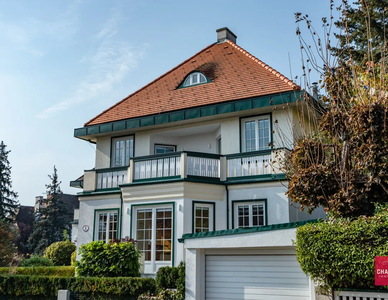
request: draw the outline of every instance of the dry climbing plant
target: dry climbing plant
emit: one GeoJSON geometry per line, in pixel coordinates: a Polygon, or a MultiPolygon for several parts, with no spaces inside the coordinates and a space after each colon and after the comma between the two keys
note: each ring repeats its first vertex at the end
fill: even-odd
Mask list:
{"type": "MultiPolygon", "coordinates": [[[[332,36],[333,12],[338,11],[343,30],[342,34],[349,46],[353,43],[346,23],[350,20],[348,2],[344,0],[341,7],[335,9],[334,2],[330,1],[332,14],[329,20],[323,17],[324,36],[321,40],[307,15],[296,13],[297,33],[300,43],[303,62],[304,85],[309,88],[310,73],[315,69],[321,76],[320,86],[325,92],[318,101],[313,101],[307,94],[299,102],[299,126],[305,128],[299,131],[294,149],[287,154],[283,164],[284,171],[289,182],[287,195],[295,203],[299,203],[301,210],[306,209],[310,212],[319,206],[323,207],[334,216],[353,217],[373,214],[376,203],[388,203],[388,130],[387,126],[388,102],[388,81],[386,60],[387,46],[385,30],[380,45],[380,56],[378,61],[372,57],[377,45],[367,42],[366,56],[367,60],[361,63],[354,60],[351,51],[345,56],[333,55],[330,39],[332,36]],[[312,42],[309,46],[301,32],[302,24],[306,25],[307,31],[312,38],[312,42]]],[[[370,1],[363,0],[357,6],[364,18],[365,28],[370,28],[371,15],[376,16],[376,10],[368,6],[370,1]]],[[[379,10],[379,17],[387,22],[387,9],[379,10]]],[[[353,47],[342,47],[344,52],[353,47]]],[[[370,35],[370,29],[365,34],[370,35]]]]}

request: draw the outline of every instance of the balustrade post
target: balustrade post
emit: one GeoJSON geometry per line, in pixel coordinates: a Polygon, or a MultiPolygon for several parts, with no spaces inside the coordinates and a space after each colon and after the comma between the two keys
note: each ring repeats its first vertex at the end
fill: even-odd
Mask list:
{"type": "Polygon", "coordinates": [[[134,161],[135,160],[131,159],[130,158],[129,165],[127,172],[128,172],[127,175],[127,179],[128,183],[132,183],[134,178],[134,174],[135,168],[134,161]]]}
{"type": "Polygon", "coordinates": [[[94,171],[85,171],[84,174],[84,185],[83,190],[86,191],[96,191],[97,181],[96,171],[92,170],[94,171]]]}
{"type": "Polygon", "coordinates": [[[187,178],[187,171],[188,167],[187,160],[188,162],[187,157],[187,153],[181,153],[181,178],[187,178]]]}
{"type": "Polygon", "coordinates": [[[225,156],[221,156],[220,158],[219,167],[220,181],[226,181],[228,169],[227,164],[227,160],[225,156]]]}

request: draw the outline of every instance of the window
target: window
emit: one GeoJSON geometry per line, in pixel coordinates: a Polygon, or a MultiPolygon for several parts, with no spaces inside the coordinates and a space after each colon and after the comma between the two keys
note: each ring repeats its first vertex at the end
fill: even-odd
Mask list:
{"type": "Polygon", "coordinates": [[[173,224],[172,207],[139,208],[135,209],[135,214],[136,220],[135,220],[137,247],[145,255],[145,261],[152,261],[156,262],[161,261],[171,261],[172,257],[172,228],[173,224]]]}
{"type": "Polygon", "coordinates": [[[133,136],[128,136],[126,137],[113,138],[112,141],[112,152],[111,167],[116,167],[127,166],[129,165],[129,161],[133,156],[133,136]]]}
{"type": "Polygon", "coordinates": [[[195,72],[188,75],[183,84],[182,87],[186,87],[194,85],[196,85],[209,82],[208,81],[207,79],[202,73],[198,72],[195,72]]]}
{"type": "Polygon", "coordinates": [[[214,229],[214,204],[210,204],[206,203],[198,202],[193,201],[193,232],[204,232],[213,231],[214,229]]]}
{"type": "Polygon", "coordinates": [[[239,202],[234,205],[235,218],[234,223],[236,228],[246,228],[250,227],[266,225],[265,206],[265,202],[239,202]]]}
{"type": "Polygon", "coordinates": [[[155,154],[161,154],[175,152],[176,150],[176,146],[168,145],[157,145],[156,143],[155,148],[155,154]]]}
{"type": "Polygon", "coordinates": [[[117,232],[118,224],[118,210],[108,210],[104,211],[95,211],[95,221],[96,219],[95,226],[96,226],[95,231],[96,233],[95,240],[100,241],[109,242],[110,239],[117,238],[118,236],[118,230],[117,232]]]}
{"type": "Polygon", "coordinates": [[[265,115],[249,118],[245,118],[241,120],[241,124],[242,148],[243,152],[247,152],[261,150],[270,149],[269,145],[271,141],[270,136],[270,115],[265,115]]]}

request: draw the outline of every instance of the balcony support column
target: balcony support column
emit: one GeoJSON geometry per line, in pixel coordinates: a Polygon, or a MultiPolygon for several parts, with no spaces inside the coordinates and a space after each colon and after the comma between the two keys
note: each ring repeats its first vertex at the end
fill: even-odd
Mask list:
{"type": "Polygon", "coordinates": [[[183,153],[185,152],[181,153],[181,178],[187,178],[188,165],[187,162],[187,153],[183,153]]]}
{"type": "Polygon", "coordinates": [[[225,156],[221,156],[220,159],[219,173],[220,175],[220,181],[226,181],[227,175],[227,160],[225,156]]]}
{"type": "Polygon", "coordinates": [[[83,190],[86,191],[96,191],[97,181],[96,171],[92,170],[94,171],[85,171],[84,174],[84,186],[83,190]]]}
{"type": "Polygon", "coordinates": [[[134,178],[135,164],[133,159],[130,159],[128,170],[127,177],[128,183],[132,183],[134,178]]]}

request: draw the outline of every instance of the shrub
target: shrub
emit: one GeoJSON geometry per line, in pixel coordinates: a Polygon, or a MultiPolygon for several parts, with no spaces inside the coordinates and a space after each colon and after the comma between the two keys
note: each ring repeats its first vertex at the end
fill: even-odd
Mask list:
{"type": "Polygon", "coordinates": [[[71,255],[71,260],[70,258],[71,264],[71,266],[75,266],[76,259],[77,255],[77,250],[75,250],[71,255]]]}
{"type": "Polygon", "coordinates": [[[143,294],[138,297],[138,300],[182,300],[185,298],[184,297],[181,293],[177,291],[166,290],[162,290],[155,295],[153,295],[150,293],[143,294]]]}
{"type": "Polygon", "coordinates": [[[171,289],[177,289],[180,294],[184,295],[185,291],[185,265],[182,261],[178,267],[165,267],[159,268],[156,277],[156,286],[158,290],[171,289]]]}
{"type": "Polygon", "coordinates": [[[63,289],[70,290],[76,293],[86,296],[85,299],[109,299],[110,295],[122,296],[127,300],[136,300],[140,294],[151,292],[155,292],[155,280],[151,278],[125,278],[121,277],[115,278],[75,277],[59,277],[37,276],[24,276],[12,275],[8,276],[0,275],[0,298],[2,299],[1,295],[12,296],[40,296],[39,300],[44,297],[56,297],[58,290],[63,289]]]}
{"type": "Polygon", "coordinates": [[[119,276],[133,277],[140,276],[140,264],[139,260],[140,256],[140,251],[135,246],[134,241],[127,238],[121,240],[115,239],[107,243],[100,241],[95,241],[85,245],[82,245],[79,250],[81,257],[80,261],[76,261],[77,273],[80,276],[116,277],[119,276]]]}
{"type": "Polygon", "coordinates": [[[49,266],[53,266],[53,264],[51,260],[49,258],[32,255],[30,258],[21,260],[19,266],[22,267],[38,267],[49,266]]]}
{"type": "Polygon", "coordinates": [[[16,275],[23,275],[44,276],[67,277],[74,277],[75,275],[75,267],[67,266],[62,266],[60,267],[29,267],[7,268],[0,268],[0,275],[7,275],[11,274],[16,275]]]}
{"type": "Polygon", "coordinates": [[[296,238],[296,244],[297,258],[303,271],[316,281],[321,282],[325,291],[334,288],[365,289],[372,289],[376,288],[374,284],[374,262],[375,256],[388,256],[388,209],[384,208],[373,217],[360,217],[352,221],[345,219],[337,219],[333,221],[328,221],[302,226],[297,229],[296,238]]]}
{"type": "Polygon", "coordinates": [[[72,253],[76,250],[76,246],[68,240],[65,241],[55,242],[45,249],[43,256],[48,258],[52,260],[53,264],[56,266],[70,266],[71,262],[71,257],[72,253]]]}

